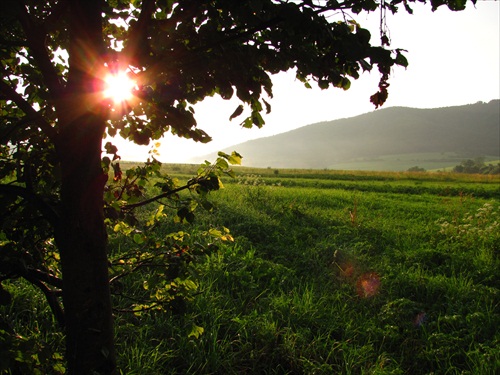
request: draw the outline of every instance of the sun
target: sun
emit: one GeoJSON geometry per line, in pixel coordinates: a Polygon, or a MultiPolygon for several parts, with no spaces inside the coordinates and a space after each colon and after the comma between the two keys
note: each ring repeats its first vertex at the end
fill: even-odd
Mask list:
{"type": "Polygon", "coordinates": [[[123,71],[109,74],[104,78],[104,88],[103,93],[104,97],[112,100],[114,104],[118,104],[129,101],[133,98],[133,92],[136,85],[133,79],[131,79],[128,73],[123,71]]]}

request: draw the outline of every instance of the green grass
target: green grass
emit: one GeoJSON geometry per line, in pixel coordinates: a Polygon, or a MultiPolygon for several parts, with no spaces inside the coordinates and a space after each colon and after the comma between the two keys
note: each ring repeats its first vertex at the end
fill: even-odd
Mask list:
{"type": "MultiPolygon", "coordinates": [[[[236,240],[232,243],[220,243],[190,266],[190,273],[199,286],[198,293],[181,313],[152,312],[139,317],[124,313],[116,313],[118,351],[123,374],[497,374],[500,369],[500,229],[499,186],[493,177],[446,174],[349,172],[252,169],[241,168],[237,181],[224,180],[225,187],[211,196],[217,208],[214,213],[199,212],[195,224],[181,228],[191,232],[191,243],[204,240],[198,234],[209,226],[228,227],[236,240]],[[195,325],[204,329],[198,337],[189,335],[195,325]]],[[[14,328],[25,335],[33,334],[35,318],[14,328]]],[[[45,308],[34,315],[48,327],[50,321],[45,308]]],[[[177,224],[159,228],[166,234],[179,229],[177,224]]],[[[15,307],[26,310],[26,299],[17,300],[15,307]]],[[[127,243],[112,237],[112,244],[127,243]]],[[[175,172],[182,176],[186,171],[180,168],[175,172]]],[[[141,283],[126,286],[141,289],[141,283]]],[[[60,344],[60,338],[45,345],[60,344]]]]}

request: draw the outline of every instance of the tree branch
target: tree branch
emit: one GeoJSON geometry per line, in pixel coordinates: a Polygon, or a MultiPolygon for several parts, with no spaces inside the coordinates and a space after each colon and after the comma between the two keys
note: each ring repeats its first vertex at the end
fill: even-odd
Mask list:
{"type": "Polygon", "coordinates": [[[28,47],[38,66],[43,76],[44,82],[56,104],[63,93],[64,87],[58,74],[49,56],[45,43],[47,36],[46,31],[42,25],[37,25],[28,12],[26,7],[20,2],[16,2],[18,15],[18,19],[26,35],[28,47]]]}
{"type": "MultiPolygon", "coordinates": [[[[162,304],[158,303],[154,303],[147,307],[144,307],[140,309],[134,310],[125,309],[121,309],[113,308],[113,312],[114,311],[118,313],[137,313],[149,311],[156,308],[162,304]]],[[[122,297],[134,300],[130,297],[122,295],[119,295],[122,297]]],[[[136,302],[141,302],[143,303],[148,301],[140,301],[140,300],[136,302]]]]}
{"type": "Polygon", "coordinates": [[[22,275],[22,277],[32,284],[39,288],[44,294],[49,305],[60,327],[63,328],[65,325],[65,317],[64,312],[58,300],[59,291],[56,291],[49,288],[39,279],[29,272],[22,275]]]}
{"type": "Polygon", "coordinates": [[[45,120],[41,114],[37,111],[17,92],[8,84],[7,84],[3,79],[0,83],[0,93],[2,93],[6,99],[14,102],[28,117],[34,121],[47,136],[54,144],[57,138],[57,133],[55,129],[45,120]]]}
{"type": "MultiPolygon", "coordinates": [[[[116,281],[128,275],[133,273],[142,268],[151,268],[158,267],[164,269],[168,267],[168,262],[161,264],[147,263],[153,261],[157,258],[168,255],[167,251],[157,254],[141,261],[136,265],[130,269],[116,275],[109,279],[109,283],[111,284],[116,281]]],[[[122,260],[123,258],[119,259],[122,260]]]]}
{"type": "Polygon", "coordinates": [[[136,24],[131,27],[128,32],[129,38],[129,42],[125,48],[124,54],[130,59],[134,60],[136,56],[139,56],[144,49],[144,48],[148,48],[147,35],[147,26],[150,21],[151,23],[151,17],[155,10],[155,0],[143,0],[141,6],[141,10],[138,18],[136,24]]]}
{"type": "Polygon", "coordinates": [[[199,178],[197,179],[191,180],[185,185],[175,189],[171,190],[168,191],[156,196],[137,203],[122,206],[121,209],[124,210],[128,210],[143,206],[148,204],[160,200],[158,199],[166,198],[175,194],[179,192],[187,189],[197,184],[201,181],[205,179],[203,178],[199,178]]]}
{"type": "Polygon", "coordinates": [[[41,281],[50,285],[56,288],[61,289],[63,288],[63,280],[58,277],[38,269],[32,268],[27,268],[25,272],[31,276],[29,277],[34,277],[41,281]]]}
{"type": "Polygon", "coordinates": [[[50,307],[60,327],[63,328],[65,323],[64,313],[58,299],[62,294],[62,287],[63,285],[62,280],[55,276],[42,271],[38,269],[35,269],[25,265],[21,257],[11,264],[7,263],[8,264],[2,263],[3,267],[8,270],[8,273],[1,278],[0,280],[10,279],[22,277],[23,278],[33,285],[37,287],[43,292],[50,307]],[[58,289],[52,289],[46,285],[46,283],[57,288],[58,289]]]}

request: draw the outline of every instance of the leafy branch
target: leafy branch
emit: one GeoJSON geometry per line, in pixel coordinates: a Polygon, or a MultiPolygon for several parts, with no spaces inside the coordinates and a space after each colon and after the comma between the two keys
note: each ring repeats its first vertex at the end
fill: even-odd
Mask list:
{"type": "MultiPolygon", "coordinates": [[[[118,206],[122,212],[129,211],[139,207],[147,205],[154,202],[158,202],[164,198],[170,198],[182,191],[187,190],[195,190],[204,198],[209,191],[217,190],[222,186],[219,177],[224,174],[234,178],[234,172],[229,168],[229,164],[240,164],[242,156],[235,152],[229,155],[219,151],[219,157],[213,165],[207,162],[198,170],[198,175],[190,180],[183,186],[176,186],[171,183],[162,183],[156,184],[164,190],[162,193],[147,199],[137,202],[118,206]]],[[[138,178],[143,176],[138,176],[128,172],[126,181],[121,188],[120,192],[116,194],[117,201],[122,197],[126,190],[135,187],[136,184],[128,182],[129,177],[133,177],[132,181],[137,181],[138,178]]],[[[120,180],[122,171],[115,168],[115,179],[120,180]]],[[[134,173],[153,173],[150,171],[142,171],[134,173]]],[[[164,177],[165,181],[169,179],[164,177]]]]}
{"type": "Polygon", "coordinates": [[[0,184],[0,195],[8,195],[22,198],[35,207],[44,215],[44,218],[54,225],[57,225],[59,218],[57,211],[40,197],[32,191],[22,186],[11,184],[0,184]]]}
{"type": "MultiPolygon", "coordinates": [[[[58,74],[47,52],[46,44],[47,34],[43,26],[39,24],[31,17],[26,8],[21,2],[15,2],[14,6],[18,14],[18,19],[26,36],[28,47],[37,64],[44,79],[45,84],[54,99],[59,99],[63,93],[64,87],[58,74]]],[[[57,16],[59,12],[52,13],[57,16]]],[[[64,1],[59,3],[65,3],[64,1]]]]}
{"type": "Polygon", "coordinates": [[[120,207],[123,211],[128,210],[143,206],[151,203],[159,201],[160,199],[169,197],[182,191],[190,188],[195,185],[203,182],[207,180],[207,177],[201,177],[203,178],[198,178],[190,180],[186,185],[173,189],[153,197],[137,203],[124,205],[120,207]]]}
{"type": "MultiPolygon", "coordinates": [[[[57,133],[55,129],[45,120],[43,116],[30,105],[17,91],[8,84],[2,80],[0,83],[0,92],[4,98],[13,101],[28,117],[28,118],[35,122],[40,128],[54,144],[57,139],[57,133]]],[[[27,121],[26,123],[31,123],[27,121]]]]}

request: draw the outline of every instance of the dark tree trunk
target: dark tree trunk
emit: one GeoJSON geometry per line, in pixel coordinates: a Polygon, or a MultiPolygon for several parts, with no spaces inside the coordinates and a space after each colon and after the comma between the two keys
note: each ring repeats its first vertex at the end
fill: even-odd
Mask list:
{"type": "Polygon", "coordinates": [[[73,375],[106,374],[116,374],[116,367],[113,327],[106,246],[107,240],[103,211],[103,192],[107,177],[101,169],[101,145],[106,123],[106,109],[99,97],[98,73],[104,68],[102,57],[104,53],[101,19],[103,0],[69,0],[69,72],[65,95],[59,99],[57,107],[59,122],[57,149],[61,163],[61,220],[56,229],[56,240],[61,256],[63,284],[63,303],[65,312],[66,354],[69,373],[73,375]]]}
{"type": "Polygon", "coordinates": [[[70,374],[112,374],[116,371],[112,314],[109,288],[108,265],[106,247],[106,234],[103,213],[103,188],[107,178],[102,172],[100,163],[102,128],[103,121],[92,115],[87,115],[74,122],[71,127],[72,132],[65,137],[66,144],[61,154],[62,162],[62,216],[56,239],[61,253],[63,280],[63,300],[66,323],[66,354],[70,374]]]}

